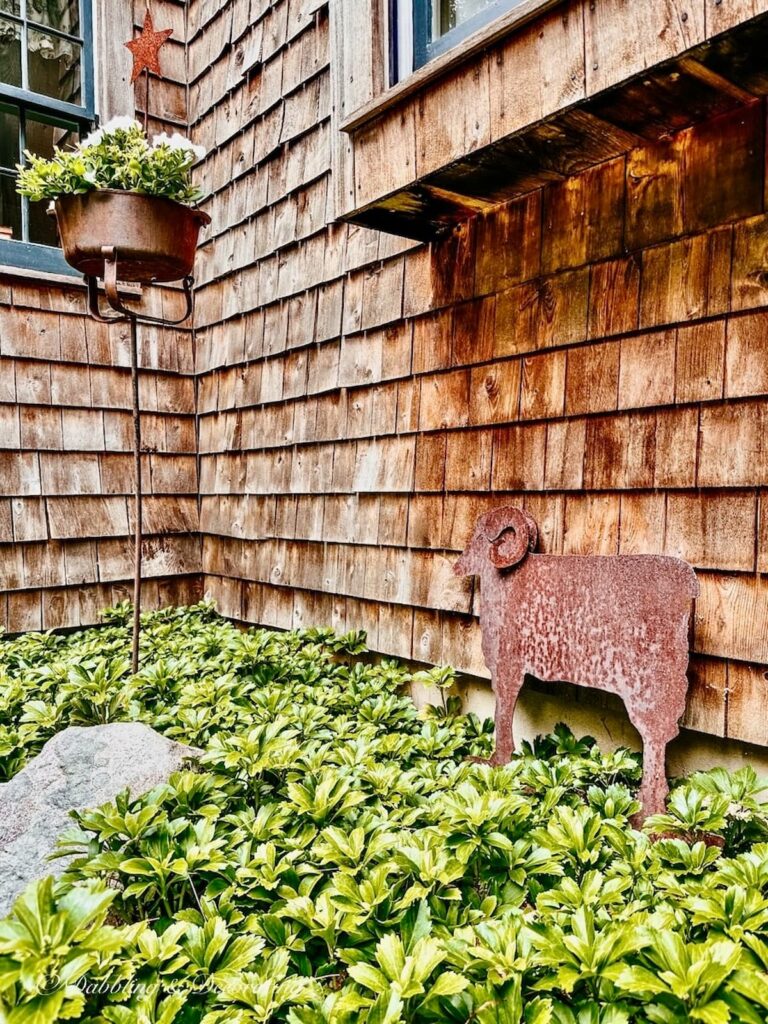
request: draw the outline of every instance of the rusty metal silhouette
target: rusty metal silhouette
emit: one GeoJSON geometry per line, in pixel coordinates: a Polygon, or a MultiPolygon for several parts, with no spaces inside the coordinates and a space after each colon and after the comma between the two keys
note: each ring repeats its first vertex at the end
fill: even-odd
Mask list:
{"type": "Polygon", "coordinates": [[[547,682],[561,681],[614,693],[623,698],[629,717],[644,741],[644,769],[640,794],[642,817],[663,811],[668,789],[665,771],[666,746],[677,734],[686,703],[690,621],[693,599],[698,596],[699,586],[691,565],[677,558],[656,555],[596,556],[534,554],[538,539],[537,524],[523,509],[509,506],[496,509],[478,519],[470,543],[454,566],[456,576],[480,576],[482,648],[496,697],[496,747],[493,763],[508,763],[514,751],[513,716],[526,674],[547,682]]]}

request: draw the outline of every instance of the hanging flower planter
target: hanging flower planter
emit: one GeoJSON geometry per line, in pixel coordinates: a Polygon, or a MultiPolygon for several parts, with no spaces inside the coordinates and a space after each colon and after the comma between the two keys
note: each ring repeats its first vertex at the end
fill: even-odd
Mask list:
{"type": "Polygon", "coordinates": [[[42,159],[27,152],[25,165],[18,168],[18,190],[32,200],[52,200],[66,262],[90,278],[105,277],[106,262],[119,263],[119,280],[144,283],[177,281],[190,277],[201,229],[211,222],[209,215],[195,207],[202,193],[191,181],[191,168],[206,152],[180,135],[158,135],[150,142],[140,124],[132,118],[117,118],[92,133],[73,151],[56,150],[52,159],[42,159]]]}
{"type": "Polygon", "coordinates": [[[139,370],[138,322],[171,326],[181,324],[191,316],[195,304],[192,271],[200,230],[210,222],[210,217],[195,207],[202,195],[191,179],[192,167],[206,152],[178,134],[157,136],[150,142],[140,124],[132,118],[117,118],[90,134],[75,150],[56,149],[52,158],[44,159],[25,152],[25,164],[18,167],[17,190],[32,201],[52,200],[66,262],[85,275],[89,313],[101,323],[130,323],[130,341],[134,471],[134,579],[132,669],[137,673],[140,661],[143,517],[141,414],[139,370]],[[183,280],[184,311],[173,320],[164,313],[161,317],[125,304],[117,281],[146,283],[183,280]],[[102,279],[110,312],[101,309],[98,278],[102,279]]]}
{"type": "Polygon", "coordinates": [[[170,199],[138,194],[116,189],[101,189],[78,195],[59,196],[55,201],[55,213],[64,256],[68,263],[86,276],[103,277],[105,260],[104,249],[114,248],[119,252],[120,280],[145,283],[182,280],[191,274],[201,229],[211,222],[208,214],[170,199]]]}

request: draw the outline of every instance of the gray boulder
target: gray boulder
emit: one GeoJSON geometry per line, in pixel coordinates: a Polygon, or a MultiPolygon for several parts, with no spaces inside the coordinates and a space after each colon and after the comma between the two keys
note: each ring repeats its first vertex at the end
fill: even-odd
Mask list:
{"type": "Polygon", "coordinates": [[[47,861],[60,834],[75,825],[68,812],[96,807],[111,800],[127,787],[136,798],[166,780],[187,761],[200,755],[198,750],[169,740],[141,723],[117,723],[103,726],[68,728],[53,737],[36,757],[8,782],[0,785],[0,918],[7,914],[14,900],[30,881],[50,875],[62,874],[66,860],[47,861]]]}

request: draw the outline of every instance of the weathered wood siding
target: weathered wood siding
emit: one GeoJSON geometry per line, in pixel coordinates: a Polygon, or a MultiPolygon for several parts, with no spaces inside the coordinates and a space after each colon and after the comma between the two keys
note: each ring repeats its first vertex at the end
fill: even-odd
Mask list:
{"type": "Polygon", "coordinates": [[[381,21],[375,10],[381,0],[333,0],[331,7],[331,60],[333,68],[334,126],[341,125],[349,134],[333,131],[336,214],[357,224],[431,241],[438,229],[549,183],[567,178],[649,141],[660,139],[768,94],[765,58],[768,47],[768,1],[728,0],[524,0],[466,40],[464,61],[457,67],[454,53],[445,53],[388,91],[382,91],[380,66],[384,63],[381,46],[360,46],[366,23],[381,21]]]}
{"type": "MultiPolygon", "coordinates": [[[[85,291],[77,285],[44,284],[22,276],[0,276],[0,622],[9,632],[96,622],[100,609],[129,595],[128,582],[133,571],[130,539],[133,477],[129,346],[125,325],[110,327],[93,322],[85,313],[85,291]]],[[[200,544],[198,529],[194,364],[191,329],[164,330],[142,327],[141,332],[141,392],[145,454],[143,476],[148,497],[145,505],[147,604],[194,600],[200,592],[200,544]]],[[[161,53],[168,82],[152,81],[150,92],[150,129],[159,130],[186,129],[185,5],[165,0],[152,3],[157,27],[173,26],[175,38],[161,53]]],[[[175,307],[176,298],[169,289],[143,289],[142,305],[156,314],[175,307]]],[[[144,4],[137,0],[134,11],[138,25],[143,20],[144,4]]],[[[142,82],[135,97],[141,110],[146,102],[142,82]]],[[[126,64],[125,73],[130,71],[130,54],[117,48],[126,64]]]]}
{"type": "MultiPolygon", "coordinates": [[[[691,560],[700,575],[688,726],[710,733],[765,743],[766,671],[768,664],[768,433],[768,221],[765,191],[765,105],[760,101],[531,193],[464,224],[445,241],[420,246],[365,229],[331,222],[333,205],[328,5],[316,0],[192,0],[190,7],[190,109],[195,139],[215,151],[203,170],[216,237],[201,253],[196,337],[203,555],[206,586],[226,615],[276,626],[326,622],[342,629],[365,627],[373,649],[483,674],[474,590],[450,572],[479,512],[501,501],[523,502],[540,523],[543,550],[566,553],[667,552],[691,560]]],[[[381,144],[379,171],[398,175],[401,153],[381,144]]]]}
{"type": "MultiPolygon", "coordinates": [[[[196,332],[142,329],[148,601],[192,600],[204,583],[226,615],[274,626],[327,622],[341,629],[365,627],[376,650],[482,673],[475,590],[449,571],[478,513],[501,501],[523,502],[541,524],[543,550],[558,552],[669,552],[691,560],[700,576],[688,725],[701,731],[764,743],[768,653],[768,313],[765,103],[752,102],[659,142],[650,142],[465,221],[448,239],[426,246],[336,221],[339,191],[328,2],[313,0],[154,0],[156,26],[173,25],[177,42],[164,50],[167,81],[151,84],[152,126],[187,126],[212,151],[201,172],[215,226],[199,257],[196,332]]],[[[130,434],[128,352],[123,328],[103,328],[85,317],[83,290],[10,277],[0,280],[0,608],[9,630],[92,622],[99,607],[124,595],[130,572],[130,434]]],[[[416,162],[464,153],[471,143],[477,81],[469,72],[460,107],[423,100],[425,126],[413,126],[416,162]]],[[[765,11],[765,0],[700,0],[678,25],[678,3],[667,5],[680,32],[703,38],[765,11]]],[[[628,0],[610,0],[579,43],[587,74],[609,73],[603,60],[589,73],[591,46],[613,54],[606,32],[627,41],[628,0]]],[[[414,173],[397,142],[402,125],[390,135],[370,133],[370,168],[383,188],[414,173]]],[[[171,290],[147,289],[142,297],[156,311],[175,301],[171,290]]],[[[484,91],[489,103],[514,90],[506,67],[504,92],[484,91]]],[[[636,71],[661,58],[634,53],[636,71]]],[[[373,188],[356,163],[356,190],[373,188]]]]}

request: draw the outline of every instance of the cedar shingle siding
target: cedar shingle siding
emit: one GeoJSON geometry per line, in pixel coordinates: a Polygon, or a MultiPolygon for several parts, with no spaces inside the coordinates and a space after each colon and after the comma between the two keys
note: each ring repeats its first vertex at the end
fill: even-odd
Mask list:
{"type": "MultiPolygon", "coordinates": [[[[85,314],[85,292],[75,277],[72,287],[42,285],[32,279],[0,275],[0,621],[10,632],[95,622],[100,609],[131,596],[132,555],[129,540],[133,483],[130,360],[126,325],[107,326],[94,321],[85,314]]],[[[191,329],[160,330],[143,326],[141,336],[141,394],[145,448],[143,479],[147,496],[144,514],[147,605],[194,600],[202,593],[197,487],[194,355],[191,329]]],[[[185,8],[168,0],[152,0],[158,24],[174,27],[175,39],[163,49],[164,82],[151,82],[149,131],[186,131],[185,8]]],[[[141,299],[150,313],[176,301],[169,289],[145,288],[141,299]]],[[[142,24],[144,3],[135,3],[136,25],[142,24]]],[[[141,82],[136,94],[138,108],[143,108],[145,93],[141,82]]]]}
{"type": "MultiPolygon", "coordinates": [[[[540,524],[542,550],[566,553],[666,552],[692,561],[702,583],[694,634],[688,726],[705,732],[764,743],[768,653],[768,419],[768,221],[765,191],[765,103],[758,99],[663,140],[638,142],[630,151],[464,221],[447,237],[428,246],[335,220],[328,4],[313,0],[190,0],[187,13],[189,121],[193,138],[211,151],[201,171],[214,228],[198,254],[194,352],[190,331],[144,331],[148,504],[148,574],[160,576],[151,600],[185,600],[202,583],[227,616],[277,627],[327,622],[339,629],[366,628],[374,650],[485,674],[476,619],[478,595],[450,569],[478,514],[503,501],[523,503],[540,524]]],[[[2,473],[7,497],[0,504],[0,537],[9,629],[90,620],[96,607],[120,592],[130,572],[126,534],[130,505],[128,378],[124,338],[85,319],[80,295],[11,282],[0,291],[2,473]]],[[[687,32],[706,39],[705,13],[723,28],[763,10],[697,3],[687,32]]],[[[184,122],[183,94],[171,84],[152,91],[166,116],[184,122]]],[[[398,175],[398,148],[383,148],[376,173],[398,175]]],[[[632,5],[611,0],[615,29],[624,38],[620,13],[632,5]]]]}

